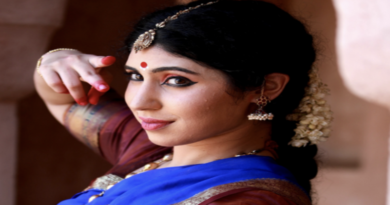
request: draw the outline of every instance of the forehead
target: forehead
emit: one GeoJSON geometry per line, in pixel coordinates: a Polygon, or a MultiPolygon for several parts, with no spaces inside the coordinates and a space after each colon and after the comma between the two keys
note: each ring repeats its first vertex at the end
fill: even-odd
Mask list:
{"type": "Polygon", "coordinates": [[[146,63],[149,68],[165,66],[177,66],[189,68],[201,67],[201,66],[192,60],[187,58],[172,54],[168,52],[157,46],[153,46],[138,52],[132,51],[126,63],[126,65],[128,65],[137,68],[141,67],[141,64],[146,63]]]}
{"type": "Polygon", "coordinates": [[[139,73],[146,74],[153,74],[152,70],[163,67],[177,67],[186,69],[192,71],[196,72],[198,77],[202,76],[201,78],[210,80],[224,85],[225,86],[228,81],[226,74],[219,70],[204,66],[188,58],[172,54],[166,51],[158,46],[153,46],[136,53],[134,51],[130,54],[128,59],[126,63],[127,66],[137,69],[139,73]],[[145,69],[141,66],[142,62],[147,64],[147,69],[145,69]]]}

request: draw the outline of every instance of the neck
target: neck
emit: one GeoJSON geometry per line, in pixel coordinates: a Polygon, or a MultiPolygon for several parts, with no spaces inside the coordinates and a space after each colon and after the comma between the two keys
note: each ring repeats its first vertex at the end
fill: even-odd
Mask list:
{"type": "MultiPolygon", "coordinates": [[[[271,122],[266,122],[250,121],[245,125],[241,126],[223,134],[190,144],[182,145],[174,147],[174,152],[172,161],[165,166],[180,166],[206,163],[221,159],[233,157],[238,154],[247,153],[251,152],[255,150],[264,148],[265,142],[270,139],[271,129],[271,122]]],[[[269,156],[273,155],[267,151],[258,153],[258,155],[269,156]]]]}

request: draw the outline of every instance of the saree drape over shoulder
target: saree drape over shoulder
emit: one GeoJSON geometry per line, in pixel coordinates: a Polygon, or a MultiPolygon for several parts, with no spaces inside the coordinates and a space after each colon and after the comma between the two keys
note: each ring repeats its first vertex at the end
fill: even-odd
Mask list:
{"type": "Polygon", "coordinates": [[[60,202],[59,205],[81,205],[85,204],[98,205],[134,205],[150,205],[154,204],[165,205],[171,204],[188,205],[207,204],[212,205],[267,204],[287,204],[310,205],[311,201],[307,193],[299,186],[290,172],[270,157],[258,156],[248,156],[236,157],[218,160],[210,163],[157,169],[138,174],[123,180],[125,175],[149,163],[161,158],[166,154],[172,152],[171,148],[161,147],[153,144],[149,141],[145,132],[121,98],[115,96],[112,92],[107,95],[110,100],[104,100],[96,106],[81,106],[75,105],[70,108],[65,117],[65,123],[71,133],[114,165],[112,169],[108,171],[106,175],[97,180],[114,180],[118,183],[108,190],[103,187],[96,185],[85,191],[78,193],[70,199],[60,202]],[[103,195],[88,203],[89,198],[94,195],[100,194],[105,190],[103,195]]]}

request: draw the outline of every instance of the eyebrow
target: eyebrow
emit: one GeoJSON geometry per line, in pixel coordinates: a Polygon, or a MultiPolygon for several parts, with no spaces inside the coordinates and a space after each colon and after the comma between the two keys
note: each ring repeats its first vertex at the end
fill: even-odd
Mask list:
{"type": "MultiPolygon", "coordinates": [[[[175,66],[171,67],[162,67],[156,68],[151,71],[152,73],[156,73],[166,71],[178,71],[191,74],[198,75],[199,75],[199,74],[193,71],[183,68],[179,67],[174,67],[175,66]]],[[[139,71],[136,68],[129,66],[126,65],[125,68],[127,70],[131,70],[137,72],[139,71]]]]}

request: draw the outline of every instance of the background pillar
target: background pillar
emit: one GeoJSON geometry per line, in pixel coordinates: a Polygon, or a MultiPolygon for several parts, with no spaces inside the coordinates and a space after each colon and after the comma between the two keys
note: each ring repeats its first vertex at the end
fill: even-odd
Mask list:
{"type": "Polygon", "coordinates": [[[0,166],[0,204],[7,204],[11,205],[14,204],[15,188],[16,161],[17,149],[16,151],[17,143],[17,121],[15,113],[16,113],[16,104],[11,102],[5,103],[0,103],[0,166]]]}
{"type": "MultiPolygon", "coordinates": [[[[387,114],[390,107],[390,62],[389,58],[390,54],[390,14],[387,9],[390,8],[390,1],[386,0],[373,0],[369,1],[361,0],[332,0],[336,9],[337,25],[336,46],[341,75],[348,89],[358,96],[370,102],[384,106],[387,111],[382,108],[382,112],[387,114]]],[[[372,160],[382,159],[382,166],[375,165],[377,172],[386,170],[385,165],[389,166],[389,147],[387,147],[387,152],[375,152],[375,155],[371,155],[372,160]]],[[[390,181],[387,181],[387,204],[390,204],[390,181]]],[[[375,135],[376,130],[372,129],[371,137],[377,140],[380,136],[375,135]]],[[[371,189],[382,192],[386,189],[380,189],[371,185],[371,189]]],[[[381,124],[376,115],[371,121],[381,124]]],[[[371,179],[378,180],[376,174],[367,176],[371,179]]],[[[371,149],[377,149],[382,146],[377,144],[376,148],[370,144],[371,149]]],[[[387,133],[387,141],[389,136],[389,129],[382,130],[387,133]]],[[[389,180],[390,173],[387,167],[387,179],[389,180]]],[[[382,177],[381,182],[386,182],[385,177],[382,177]]],[[[381,142],[384,144],[388,145],[388,143],[381,142]]],[[[387,125],[390,124],[387,120],[387,125]]],[[[369,203],[374,205],[374,202],[369,203]]]]}
{"type": "Polygon", "coordinates": [[[5,205],[12,205],[16,203],[16,173],[18,137],[18,127],[19,129],[17,110],[17,105],[18,101],[29,94],[33,93],[34,89],[32,80],[33,66],[37,59],[44,51],[49,43],[50,37],[54,30],[61,25],[62,17],[66,0],[0,0],[0,74],[0,174],[0,204],[5,205]]]}

